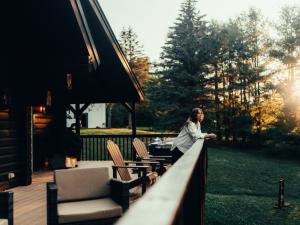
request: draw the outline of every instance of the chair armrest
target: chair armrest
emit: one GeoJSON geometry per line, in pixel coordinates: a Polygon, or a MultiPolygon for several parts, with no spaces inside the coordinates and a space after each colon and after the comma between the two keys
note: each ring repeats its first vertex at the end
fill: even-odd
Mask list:
{"type": "MultiPolygon", "coordinates": [[[[129,190],[130,189],[140,184],[142,184],[142,193],[145,193],[146,189],[147,177],[147,168],[151,167],[149,166],[128,166],[112,165],[113,171],[113,176],[114,180],[116,177],[118,167],[119,168],[136,168],[141,169],[139,170],[143,172],[142,173],[141,175],[139,171],[139,173],[138,178],[128,181],[127,182],[129,186],[129,190]]],[[[127,181],[122,181],[125,182],[127,181]]]]}
{"type": "Polygon", "coordinates": [[[151,158],[142,158],[144,159],[140,159],[142,160],[138,162],[141,163],[155,164],[159,164],[161,160],[162,161],[165,161],[165,159],[161,159],[151,158]]]}
{"type": "Polygon", "coordinates": [[[158,158],[165,159],[171,159],[172,157],[173,156],[165,155],[166,156],[161,155],[157,156],[149,155],[150,158],[155,158],[160,159],[158,158]]]}
{"type": "Polygon", "coordinates": [[[129,160],[125,160],[127,161],[124,161],[125,165],[136,164],[136,161],[129,160]]]}
{"type": "Polygon", "coordinates": [[[8,225],[13,225],[13,192],[0,192],[0,217],[7,219],[8,219],[8,225]]]}
{"type": "Polygon", "coordinates": [[[130,190],[129,184],[131,184],[127,181],[124,181],[112,178],[110,182],[111,194],[111,198],[115,201],[122,206],[124,213],[129,207],[129,188],[130,190]]]}
{"type": "Polygon", "coordinates": [[[149,160],[151,163],[151,161],[151,160],[155,160],[156,161],[152,161],[152,162],[157,162],[155,163],[159,164],[158,168],[154,168],[159,175],[159,176],[163,175],[163,174],[166,170],[166,168],[164,166],[170,165],[166,162],[166,159],[160,158],[162,159],[158,158],[160,159],[156,158],[151,158],[149,159],[143,159],[143,161],[145,161],[149,160]]]}
{"type": "Polygon", "coordinates": [[[142,172],[142,176],[145,176],[147,171],[147,168],[151,167],[149,166],[139,166],[135,165],[127,166],[116,165],[112,165],[113,173],[113,178],[114,178],[118,177],[115,175],[117,174],[116,170],[119,168],[129,168],[138,169],[139,171],[139,176],[141,176],[140,172],[142,172]]]}
{"type": "Polygon", "coordinates": [[[58,205],[57,198],[57,187],[55,183],[51,182],[47,183],[47,225],[57,225],[58,223],[58,218],[57,203],[58,205]]]}
{"type": "Polygon", "coordinates": [[[116,165],[112,165],[113,168],[134,168],[143,169],[141,170],[149,168],[151,166],[135,166],[137,165],[133,166],[134,165],[130,166],[126,166],[116,165]]]}
{"type": "Polygon", "coordinates": [[[138,163],[143,164],[145,164],[156,165],[160,163],[157,161],[152,161],[152,159],[144,159],[138,163]]]}
{"type": "Polygon", "coordinates": [[[152,159],[158,161],[164,160],[165,164],[171,164],[172,160],[172,156],[153,156],[151,155],[149,156],[151,160],[152,159]]]}
{"type": "Polygon", "coordinates": [[[144,164],[149,165],[152,167],[152,172],[153,172],[155,171],[157,167],[163,166],[162,162],[151,160],[153,159],[141,159],[141,161],[138,161],[140,162],[136,164],[139,165],[144,164]]]}

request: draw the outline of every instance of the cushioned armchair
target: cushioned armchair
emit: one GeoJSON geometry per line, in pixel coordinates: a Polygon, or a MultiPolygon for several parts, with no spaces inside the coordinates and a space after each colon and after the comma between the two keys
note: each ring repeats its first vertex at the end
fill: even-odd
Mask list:
{"type": "Polygon", "coordinates": [[[71,225],[81,225],[86,224],[90,225],[97,224],[113,224],[129,206],[129,193],[128,184],[116,179],[109,179],[108,167],[99,167],[97,168],[67,169],[54,171],[54,183],[47,183],[47,221],[48,225],[55,225],[60,224],[71,225]]]}
{"type": "Polygon", "coordinates": [[[0,192],[0,225],[13,225],[13,192],[0,192]]]}

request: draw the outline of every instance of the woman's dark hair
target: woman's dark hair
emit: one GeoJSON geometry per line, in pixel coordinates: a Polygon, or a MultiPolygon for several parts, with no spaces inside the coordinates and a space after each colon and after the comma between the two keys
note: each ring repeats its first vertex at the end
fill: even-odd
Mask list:
{"type": "Polygon", "coordinates": [[[202,111],[202,109],[200,108],[193,108],[191,113],[187,120],[181,128],[181,130],[186,126],[188,125],[189,121],[191,121],[195,123],[197,122],[197,116],[200,110],[201,113],[202,111]]]}
{"type": "Polygon", "coordinates": [[[198,108],[194,108],[193,110],[192,108],[192,111],[189,117],[189,120],[195,123],[197,122],[197,116],[199,112],[202,112],[202,109],[198,108]]]}

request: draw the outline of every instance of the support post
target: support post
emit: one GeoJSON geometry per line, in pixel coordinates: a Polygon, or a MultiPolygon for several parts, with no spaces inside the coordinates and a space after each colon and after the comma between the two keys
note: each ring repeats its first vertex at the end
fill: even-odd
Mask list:
{"type": "Polygon", "coordinates": [[[132,118],[132,134],[133,138],[136,137],[136,116],[135,103],[133,103],[132,106],[131,116],[132,118]]]}
{"type": "Polygon", "coordinates": [[[80,110],[80,104],[78,103],[76,103],[75,108],[75,112],[76,126],[75,125],[76,131],[76,135],[80,136],[80,119],[81,115],[80,110]]]}
{"type": "Polygon", "coordinates": [[[278,208],[281,209],[284,207],[284,179],[282,178],[281,177],[279,181],[279,185],[278,200],[278,208]]]}
{"type": "MultiPolygon", "coordinates": [[[[136,115],[135,104],[133,101],[132,106],[131,114],[132,122],[132,141],[136,136],[136,115]]],[[[136,160],[136,154],[134,154],[133,147],[132,145],[132,159],[135,160],[136,160]]]]}

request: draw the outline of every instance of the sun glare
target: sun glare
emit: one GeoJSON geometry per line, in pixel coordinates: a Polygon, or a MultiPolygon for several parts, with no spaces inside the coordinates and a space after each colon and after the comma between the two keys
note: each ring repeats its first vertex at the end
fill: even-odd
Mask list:
{"type": "Polygon", "coordinates": [[[294,97],[296,97],[298,101],[300,98],[300,80],[299,79],[295,81],[294,88],[293,87],[294,91],[293,89],[294,95],[294,97]]]}

